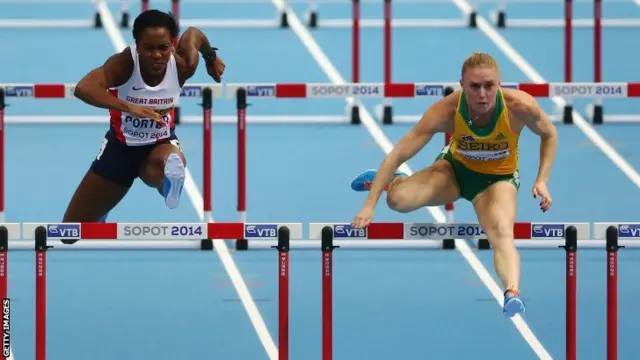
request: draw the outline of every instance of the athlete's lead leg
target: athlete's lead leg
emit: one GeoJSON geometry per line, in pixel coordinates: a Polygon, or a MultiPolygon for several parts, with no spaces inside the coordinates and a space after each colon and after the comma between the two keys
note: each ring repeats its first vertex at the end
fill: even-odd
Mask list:
{"type": "MultiPolygon", "coordinates": [[[[405,213],[411,212],[425,206],[437,206],[456,201],[459,197],[460,193],[451,164],[445,160],[437,160],[430,166],[407,177],[403,172],[396,172],[395,176],[391,181],[387,190],[387,203],[390,208],[398,212],[405,213]]],[[[359,191],[367,191],[377,172],[376,170],[367,170],[356,177],[352,182],[352,189],[359,191]]]]}
{"type": "Polygon", "coordinates": [[[143,182],[149,186],[156,188],[161,195],[165,198],[165,203],[168,208],[172,209],[178,206],[186,174],[185,170],[186,164],[185,158],[178,146],[171,143],[157,145],[151,152],[148,158],[141,167],[139,175],[143,182]]]}

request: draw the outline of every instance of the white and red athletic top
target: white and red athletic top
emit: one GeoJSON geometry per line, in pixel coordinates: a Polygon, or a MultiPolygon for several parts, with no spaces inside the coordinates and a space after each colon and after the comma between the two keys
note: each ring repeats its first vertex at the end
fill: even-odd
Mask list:
{"type": "Polygon", "coordinates": [[[126,102],[136,105],[155,108],[162,116],[164,123],[159,123],[153,120],[145,118],[138,118],[128,113],[110,109],[110,118],[111,130],[119,141],[130,146],[139,146],[152,144],[170,137],[175,127],[174,108],[179,105],[179,101],[181,90],[175,58],[172,54],[167,65],[165,76],[157,86],[153,87],[146,85],[141,75],[138,56],[135,45],[130,45],[131,52],[134,63],[133,73],[127,82],[120,86],[110,90],[113,95],[126,102]]]}

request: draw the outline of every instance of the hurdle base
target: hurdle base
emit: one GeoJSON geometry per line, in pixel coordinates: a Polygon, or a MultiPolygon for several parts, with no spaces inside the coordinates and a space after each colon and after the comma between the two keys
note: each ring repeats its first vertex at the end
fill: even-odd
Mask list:
{"type": "Polygon", "coordinates": [[[308,18],[308,26],[311,28],[317,28],[318,24],[318,16],[317,11],[314,10],[310,12],[308,18]]]}
{"type": "Polygon", "coordinates": [[[288,16],[286,12],[287,11],[282,11],[280,15],[280,28],[288,28],[289,26],[288,16]]]}
{"type": "Polygon", "coordinates": [[[497,13],[497,17],[496,22],[498,28],[504,28],[506,24],[506,14],[504,11],[500,11],[497,13]]]}
{"type": "Polygon", "coordinates": [[[203,239],[202,241],[201,239],[201,244],[200,246],[201,250],[213,250],[214,246],[213,245],[213,241],[210,239],[203,239]]]}
{"type": "Polygon", "coordinates": [[[235,249],[238,250],[242,251],[244,250],[248,250],[249,248],[248,240],[246,239],[236,239],[235,244],[235,249]]]}
{"type": "Polygon", "coordinates": [[[360,111],[359,106],[355,105],[351,107],[350,122],[351,124],[355,125],[359,125],[361,122],[360,115],[360,111]]]}
{"type": "Polygon", "coordinates": [[[442,248],[448,250],[452,250],[456,248],[455,241],[455,239],[444,239],[442,242],[442,248]]]}
{"type": "Polygon", "coordinates": [[[469,27],[472,28],[477,28],[477,13],[478,12],[474,11],[469,14],[469,27]]]}
{"type": "Polygon", "coordinates": [[[100,13],[98,12],[96,12],[94,16],[94,28],[102,28],[103,26],[103,25],[100,13]]]}
{"type": "Polygon", "coordinates": [[[120,24],[121,28],[128,28],[129,26],[130,17],[128,12],[123,12],[121,18],[121,22],[120,24]]]}
{"type": "Polygon", "coordinates": [[[479,239],[477,243],[477,248],[481,250],[487,250],[491,248],[489,241],[486,239],[479,239]]]}
{"type": "Polygon", "coordinates": [[[385,105],[383,109],[382,122],[385,125],[391,125],[393,122],[393,113],[391,105],[385,105]]]}
{"type": "Polygon", "coordinates": [[[599,104],[595,105],[594,104],[593,110],[592,123],[595,124],[599,125],[603,123],[603,106],[599,104]]]}
{"type": "Polygon", "coordinates": [[[565,124],[573,124],[573,106],[569,104],[568,104],[564,106],[563,111],[562,123],[565,124]]]}

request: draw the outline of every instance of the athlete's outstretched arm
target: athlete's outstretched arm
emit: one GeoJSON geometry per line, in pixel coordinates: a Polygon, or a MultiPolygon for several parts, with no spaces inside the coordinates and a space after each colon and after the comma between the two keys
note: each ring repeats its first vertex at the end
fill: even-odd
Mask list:
{"type": "Polygon", "coordinates": [[[197,68],[200,54],[203,58],[207,67],[207,72],[216,82],[220,82],[222,74],[224,71],[225,65],[216,52],[217,48],[212,47],[209,41],[202,31],[194,27],[189,27],[182,35],[177,45],[176,53],[179,59],[179,63],[181,80],[183,82],[190,78],[194,75],[197,68]]]}
{"type": "Polygon", "coordinates": [[[128,111],[128,104],[107,92],[109,88],[116,87],[126,82],[133,68],[133,63],[129,47],[121,52],[111,56],[107,60],[103,65],[92,70],[83,77],[76,85],[74,92],[74,96],[86,103],[100,108],[124,111],[128,111]]]}

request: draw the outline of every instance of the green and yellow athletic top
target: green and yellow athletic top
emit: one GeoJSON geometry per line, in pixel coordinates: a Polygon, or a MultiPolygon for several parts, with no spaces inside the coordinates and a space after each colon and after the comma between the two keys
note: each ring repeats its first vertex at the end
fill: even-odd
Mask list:
{"type": "Polygon", "coordinates": [[[513,173],[518,170],[518,142],[519,134],[512,131],[503,92],[500,88],[497,93],[496,108],[490,123],[486,127],[480,128],[469,124],[469,114],[465,95],[461,91],[455,115],[454,131],[451,135],[450,150],[453,158],[469,169],[479,173],[500,175],[513,173]]]}

